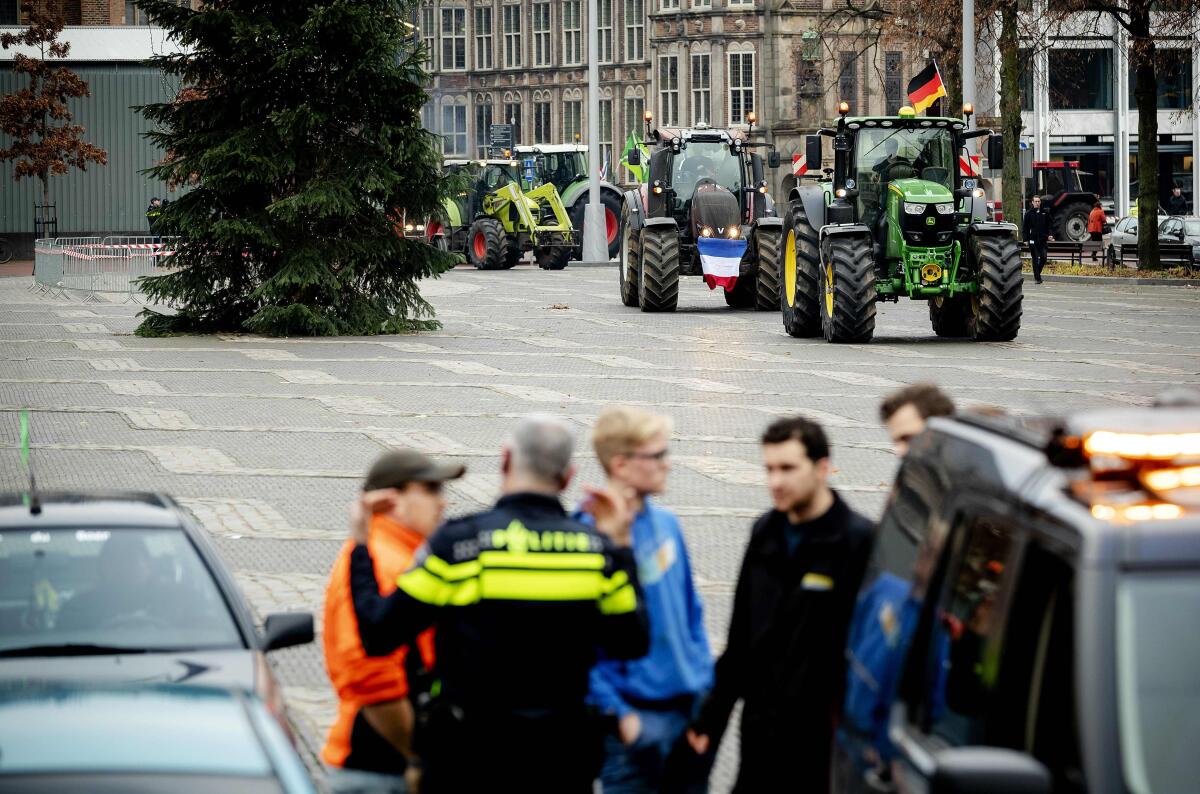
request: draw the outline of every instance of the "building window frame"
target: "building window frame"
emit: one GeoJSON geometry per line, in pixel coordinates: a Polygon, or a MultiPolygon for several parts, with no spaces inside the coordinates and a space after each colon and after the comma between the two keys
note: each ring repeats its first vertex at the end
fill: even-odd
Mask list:
{"type": "Polygon", "coordinates": [[[534,139],[533,143],[538,144],[552,143],[553,139],[551,124],[551,99],[547,97],[535,97],[533,104],[534,116],[533,125],[534,139]]]}
{"type": "Polygon", "coordinates": [[[839,66],[838,75],[838,100],[847,102],[850,107],[850,114],[857,114],[859,110],[859,99],[857,94],[858,86],[858,54],[853,51],[840,51],[838,61],[839,66]]]}
{"type": "Polygon", "coordinates": [[[474,9],[475,65],[476,69],[490,70],[494,68],[493,27],[493,10],[491,6],[479,6],[474,9]]]}
{"type": "Polygon", "coordinates": [[[568,144],[575,144],[583,139],[583,102],[581,96],[574,96],[564,97],[562,105],[563,110],[562,117],[562,140],[568,144]]]}
{"type": "Polygon", "coordinates": [[[560,21],[562,32],[562,56],[561,61],[563,66],[574,66],[583,64],[583,42],[582,0],[560,0],[559,4],[560,12],[560,21]]]}
{"type": "Polygon", "coordinates": [[[441,27],[440,31],[441,53],[441,69],[445,72],[465,71],[467,67],[466,46],[466,8],[461,6],[441,7],[440,12],[441,27]]]}
{"type": "Polygon", "coordinates": [[[504,42],[504,68],[509,69],[519,68],[523,66],[521,29],[522,25],[522,11],[523,7],[521,3],[507,3],[502,6],[502,19],[504,42]]]}
{"type": "Polygon", "coordinates": [[[443,153],[448,156],[468,156],[467,106],[465,98],[446,99],[441,106],[441,132],[443,139],[443,153]]]}
{"type": "Polygon", "coordinates": [[[658,55],[658,74],[659,118],[661,125],[668,127],[679,126],[680,101],[679,96],[679,56],[674,54],[658,55]]]}
{"type": "Polygon", "coordinates": [[[646,25],[645,4],[646,0],[624,0],[625,43],[624,58],[626,62],[639,62],[645,60],[645,29],[646,25]]]}
{"type": "Polygon", "coordinates": [[[755,51],[751,50],[728,52],[726,57],[728,94],[729,126],[746,125],[745,114],[754,110],[756,73],[755,51]],[[746,78],[746,67],[748,63],[749,69],[749,79],[746,78]]]}
{"type": "Polygon", "coordinates": [[[426,57],[425,61],[426,67],[431,72],[436,70],[437,66],[437,11],[432,3],[425,3],[420,10],[420,19],[421,25],[420,34],[426,57]]]}
{"type": "Polygon", "coordinates": [[[903,79],[903,54],[899,51],[885,51],[884,56],[884,88],[885,116],[897,116],[899,109],[905,102],[903,79]]]}
{"type": "Polygon", "coordinates": [[[595,0],[598,4],[597,8],[598,20],[598,54],[599,62],[603,64],[609,64],[614,62],[615,55],[614,40],[614,0],[595,0]]]}
{"type": "Polygon", "coordinates": [[[533,66],[538,67],[546,67],[553,65],[552,42],[551,30],[552,26],[552,4],[547,0],[539,0],[532,4],[533,66]]]}
{"type": "Polygon", "coordinates": [[[713,125],[711,97],[711,53],[693,53],[690,58],[690,109],[692,126],[702,123],[713,125]]]}
{"type": "Polygon", "coordinates": [[[485,95],[485,97],[475,105],[475,133],[476,155],[486,157],[489,151],[490,139],[490,128],[494,121],[494,104],[490,95],[485,95]]]}

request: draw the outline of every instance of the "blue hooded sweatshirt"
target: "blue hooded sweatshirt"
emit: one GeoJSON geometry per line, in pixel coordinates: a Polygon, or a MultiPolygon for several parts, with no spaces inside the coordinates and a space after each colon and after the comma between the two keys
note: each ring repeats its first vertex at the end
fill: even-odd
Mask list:
{"type": "MultiPolygon", "coordinates": [[[[632,544],[651,631],[650,650],[646,656],[633,661],[618,661],[601,658],[591,672],[589,701],[608,713],[623,716],[635,709],[626,700],[657,701],[689,695],[702,695],[712,686],[713,660],[703,620],[702,606],[695,588],[686,547],[678,520],[673,513],[654,505],[647,499],[632,525],[632,544]]],[[[584,514],[581,519],[590,521],[591,517],[584,514]]]]}

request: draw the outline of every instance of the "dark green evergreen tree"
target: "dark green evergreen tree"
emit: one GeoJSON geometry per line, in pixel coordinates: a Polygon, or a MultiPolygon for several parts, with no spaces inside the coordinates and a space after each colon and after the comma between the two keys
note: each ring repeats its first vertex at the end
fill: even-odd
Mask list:
{"type": "Polygon", "coordinates": [[[166,206],[159,222],[159,234],[179,237],[169,262],[176,270],[145,280],[146,296],[177,308],[175,316],[146,311],[138,333],[244,331],[275,335],[361,335],[404,332],[434,327],[432,307],[420,296],[418,280],[439,275],[452,263],[449,255],[395,233],[403,217],[424,219],[437,209],[449,186],[440,178],[440,139],[421,127],[420,111],[427,99],[424,55],[407,24],[417,0],[208,0],[196,12],[171,0],[137,0],[154,21],[170,31],[182,53],[157,57],[153,62],[182,87],[174,101],[140,108],[158,127],[149,135],[168,155],[148,173],[185,189],[166,206]]]}

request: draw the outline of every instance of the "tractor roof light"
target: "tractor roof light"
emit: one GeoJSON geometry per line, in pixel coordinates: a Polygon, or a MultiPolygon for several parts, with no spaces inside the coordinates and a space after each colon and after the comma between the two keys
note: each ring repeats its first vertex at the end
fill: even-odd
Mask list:
{"type": "Polygon", "coordinates": [[[1174,433],[1129,433],[1099,430],[1089,433],[1082,438],[1083,452],[1090,458],[1109,456],[1132,460],[1172,461],[1181,458],[1200,458],[1200,432],[1174,433]]]}
{"type": "Polygon", "coordinates": [[[846,116],[850,111],[850,104],[846,101],[840,101],[837,108],[840,116],[846,116]]]}
{"type": "Polygon", "coordinates": [[[643,115],[643,118],[646,123],[649,123],[653,121],[653,112],[649,110],[646,110],[643,115]]]}
{"type": "Polygon", "coordinates": [[[1152,503],[1122,504],[1115,505],[1103,503],[1092,505],[1091,510],[1092,516],[1100,520],[1121,523],[1130,523],[1154,520],[1173,520],[1181,517],[1184,511],[1179,505],[1160,502],[1152,503]]]}
{"type": "Polygon", "coordinates": [[[745,118],[748,125],[753,125],[757,123],[757,115],[754,111],[750,111],[745,114],[745,118]]]}
{"type": "Polygon", "coordinates": [[[916,113],[914,109],[910,106],[902,106],[898,111],[898,115],[902,118],[910,118],[915,117],[916,113]]]}
{"type": "Polygon", "coordinates": [[[971,116],[974,112],[973,103],[967,102],[962,105],[962,111],[964,116],[971,116]]]}

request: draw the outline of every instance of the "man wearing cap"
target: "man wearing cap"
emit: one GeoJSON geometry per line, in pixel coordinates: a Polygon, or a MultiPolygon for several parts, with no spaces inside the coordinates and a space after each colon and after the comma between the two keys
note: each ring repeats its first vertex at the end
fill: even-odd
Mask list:
{"type": "MultiPolygon", "coordinates": [[[[349,584],[353,542],[347,540],[333,564],[325,598],[323,641],[326,667],[339,699],[337,714],[321,756],[330,769],[328,783],[335,794],[365,791],[404,794],[417,772],[412,743],[414,712],[407,671],[432,667],[433,633],[425,631],[414,644],[400,646],[388,656],[368,657],[360,641],[349,584]]],[[[390,509],[372,514],[368,545],[383,592],[391,593],[399,576],[410,567],[415,553],[441,522],[446,503],[442,491],[442,482],[462,476],[464,469],[461,464],[438,463],[416,450],[398,450],[385,453],[371,466],[363,486],[363,492],[390,494],[390,509]]]]}
{"type": "Polygon", "coordinates": [[[422,793],[520,790],[523,794],[591,794],[602,752],[603,722],[584,703],[598,648],[610,658],[635,659],[647,653],[649,640],[630,543],[631,511],[623,496],[609,490],[589,489],[584,507],[595,519],[594,529],[567,516],[559,499],[573,476],[571,431],[561,420],[541,415],[520,419],[501,456],[502,496],[492,509],[449,522],[436,532],[389,596],[380,594],[367,536],[369,514],[390,510],[395,497],[375,491],[364,493],[352,512],[351,588],[361,638],[368,654],[384,655],[434,625],[439,691],[418,732],[423,764],[422,793]]]}

